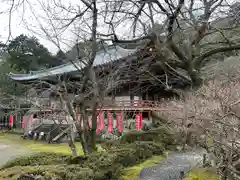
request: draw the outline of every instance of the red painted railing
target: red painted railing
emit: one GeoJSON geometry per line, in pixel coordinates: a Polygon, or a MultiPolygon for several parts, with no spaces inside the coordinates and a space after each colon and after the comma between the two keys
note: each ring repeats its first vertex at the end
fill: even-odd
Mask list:
{"type": "MultiPolygon", "coordinates": [[[[166,103],[158,101],[144,100],[116,100],[112,101],[103,101],[102,104],[100,104],[98,109],[112,110],[127,109],[131,110],[132,109],[138,109],[145,110],[143,109],[150,110],[155,110],[153,109],[161,110],[166,109],[166,103]]],[[[50,106],[44,108],[51,110],[55,110],[55,108],[50,106]]],[[[76,108],[77,113],[79,113],[79,108],[76,108]]],[[[90,110],[89,108],[88,110],[90,110]]],[[[57,111],[57,108],[56,109],[57,111]]]]}
{"type": "Polygon", "coordinates": [[[99,109],[106,110],[122,110],[120,109],[127,110],[157,110],[164,109],[166,107],[164,103],[158,101],[144,100],[121,100],[117,101],[113,101],[111,104],[110,102],[106,103],[103,102],[99,107],[99,109]]]}
{"type": "Polygon", "coordinates": [[[159,102],[159,101],[143,100],[120,100],[118,101],[114,101],[110,104],[111,103],[103,103],[102,106],[105,107],[124,107],[122,106],[127,107],[163,107],[163,103],[159,102]]]}

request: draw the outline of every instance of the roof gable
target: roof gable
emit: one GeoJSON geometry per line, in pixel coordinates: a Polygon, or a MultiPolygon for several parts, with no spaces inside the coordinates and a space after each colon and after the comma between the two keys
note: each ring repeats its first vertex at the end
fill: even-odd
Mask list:
{"type": "MultiPolygon", "coordinates": [[[[32,71],[31,70],[29,74],[15,74],[10,72],[9,75],[11,79],[18,81],[25,81],[29,80],[40,79],[46,77],[59,75],[64,73],[68,73],[76,71],[79,69],[83,69],[85,67],[84,60],[86,63],[89,59],[83,59],[83,62],[75,62],[73,63],[69,62],[69,63],[58,66],[44,70],[36,71],[32,71]]],[[[94,62],[93,66],[97,66],[112,62],[123,58],[133,54],[137,52],[139,48],[133,49],[125,49],[117,45],[115,46],[110,46],[97,52],[94,62]]]]}

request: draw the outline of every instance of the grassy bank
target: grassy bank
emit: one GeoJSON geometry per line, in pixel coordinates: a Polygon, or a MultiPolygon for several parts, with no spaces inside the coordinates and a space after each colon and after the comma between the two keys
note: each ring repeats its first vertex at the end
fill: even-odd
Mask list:
{"type": "Polygon", "coordinates": [[[217,175],[215,170],[210,168],[196,168],[198,169],[194,169],[190,172],[189,172],[184,180],[220,180],[220,177],[217,175]]]}
{"type": "Polygon", "coordinates": [[[105,180],[109,177],[111,179],[132,180],[136,179],[142,168],[148,166],[158,163],[164,158],[164,154],[169,144],[175,145],[167,128],[159,128],[149,132],[149,134],[138,132],[131,133],[125,136],[122,141],[115,142],[103,151],[94,153],[89,156],[83,156],[73,159],[70,154],[67,145],[63,144],[46,144],[34,141],[22,140],[16,139],[17,136],[11,135],[1,135],[0,140],[6,140],[12,143],[21,143],[25,147],[37,152],[45,152],[43,153],[39,153],[29,156],[15,159],[7,163],[0,172],[0,179],[8,180],[12,180],[17,177],[20,177],[19,180],[25,175],[41,176],[45,179],[56,179],[63,180],[67,179],[76,180],[80,179],[85,180],[105,180]],[[131,139],[131,142],[127,141],[131,139]],[[53,152],[55,153],[48,153],[53,152]]]}
{"type": "MultiPolygon", "coordinates": [[[[14,180],[20,177],[24,174],[31,174],[43,176],[46,179],[57,179],[61,180],[70,179],[74,180],[80,179],[85,180],[105,180],[106,176],[109,175],[120,180],[137,180],[139,174],[142,169],[159,163],[168,155],[164,152],[168,146],[172,141],[170,135],[166,137],[167,133],[162,130],[160,130],[158,135],[158,130],[154,130],[148,134],[139,132],[133,132],[126,135],[121,141],[124,144],[109,146],[110,148],[100,152],[95,153],[88,157],[82,156],[76,159],[72,159],[71,153],[67,144],[48,144],[43,142],[37,141],[20,139],[20,135],[6,134],[0,134],[0,142],[4,142],[16,144],[20,144],[36,153],[32,155],[15,159],[8,162],[0,171],[0,180],[14,180]]],[[[185,180],[218,180],[219,178],[213,170],[209,169],[194,169],[186,176],[185,180]]],[[[83,155],[80,143],[77,144],[79,155],[83,155]]]]}
{"type": "Polygon", "coordinates": [[[142,167],[146,165],[151,165],[152,163],[156,163],[163,159],[162,154],[164,149],[161,144],[140,142],[126,145],[103,152],[94,153],[89,156],[84,156],[73,159],[70,155],[59,154],[53,153],[39,153],[29,156],[14,159],[10,161],[1,169],[0,174],[0,180],[14,180],[17,178],[27,174],[31,174],[35,175],[42,176],[46,179],[51,179],[68,180],[66,179],[76,180],[80,179],[85,180],[106,180],[107,177],[111,177],[111,179],[118,179],[127,180],[126,176],[131,180],[136,178],[142,167]]]}
{"type": "MultiPolygon", "coordinates": [[[[20,139],[22,138],[18,135],[12,134],[7,134],[3,133],[1,134],[0,135],[0,141],[9,143],[10,144],[18,144],[22,145],[26,148],[34,152],[51,152],[65,154],[71,154],[71,152],[67,143],[55,144],[50,144],[40,141],[28,140],[20,139]]],[[[81,145],[78,141],[76,144],[79,155],[83,155],[83,152],[81,148],[81,145]]]]}
{"type": "Polygon", "coordinates": [[[140,163],[130,167],[126,168],[121,171],[121,175],[119,179],[120,180],[138,180],[139,173],[140,173],[143,168],[153,166],[155,164],[159,164],[162,160],[166,158],[167,154],[166,152],[165,154],[164,154],[160,156],[154,156],[140,163]]]}

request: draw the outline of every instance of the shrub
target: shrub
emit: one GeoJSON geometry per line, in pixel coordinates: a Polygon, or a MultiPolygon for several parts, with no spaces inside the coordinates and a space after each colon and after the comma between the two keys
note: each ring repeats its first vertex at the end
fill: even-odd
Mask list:
{"type": "Polygon", "coordinates": [[[30,166],[41,165],[53,165],[66,163],[66,162],[71,156],[61,154],[51,153],[46,153],[40,152],[42,153],[39,153],[28,156],[21,157],[11,160],[4,165],[1,169],[5,169],[10,167],[19,166],[27,166],[32,165],[30,166]]]}
{"type": "Polygon", "coordinates": [[[20,180],[33,179],[37,177],[41,180],[69,180],[67,179],[76,180],[80,179],[83,180],[90,180],[94,178],[94,175],[92,170],[88,168],[82,168],[81,166],[73,165],[69,165],[67,166],[63,164],[59,165],[52,165],[32,166],[17,166],[6,169],[1,171],[0,178],[2,180],[20,180]]]}
{"type": "Polygon", "coordinates": [[[40,153],[26,157],[18,158],[7,163],[2,169],[0,173],[0,179],[10,180],[13,176],[16,180],[16,176],[20,180],[24,180],[25,176],[37,176],[37,175],[43,179],[53,180],[65,180],[69,179],[74,180],[81,179],[96,180],[119,179],[121,172],[124,168],[138,164],[155,155],[162,155],[165,149],[167,143],[173,144],[172,136],[170,132],[167,128],[159,128],[145,132],[130,132],[123,136],[121,140],[117,142],[111,142],[109,148],[106,148],[106,151],[94,153],[88,156],[82,156],[75,158],[66,155],[51,153],[40,153]]]}
{"type": "Polygon", "coordinates": [[[127,143],[131,143],[137,141],[150,141],[159,142],[164,143],[162,144],[166,146],[169,145],[173,145],[175,142],[173,136],[173,134],[169,128],[165,127],[157,127],[159,128],[152,129],[148,131],[131,131],[127,133],[121,138],[121,142],[122,144],[127,143]]]}

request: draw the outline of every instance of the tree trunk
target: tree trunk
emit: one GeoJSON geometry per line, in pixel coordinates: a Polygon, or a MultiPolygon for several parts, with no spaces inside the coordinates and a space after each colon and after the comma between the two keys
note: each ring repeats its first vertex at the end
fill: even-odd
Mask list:
{"type": "Polygon", "coordinates": [[[203,80],[202,80],[200,72],[200,68],[198,67],[194,67],[192,63],[190,63],[188,68],[187,70],[192,82],[192,86],[195,87],[200,87],[200,84],[201,86],[203,80]]]}
{"type": "MultiPolygon", "coordinates": [[[[85,137],[84,132],[81,127],[81,121],[77,121],[76,118],[76,113],[74,109],[74,107],[72,102],[68,100],[66,100],[61,96],[60,95],[60,100],[62,104],[68,115],[70,115],[75,123],[77,131],[79,135],[83,151],[85,155],[89,154],[89,151],[87,143],[85,137]]],[[[69,146],[72,151],[73,146],[75,146],[74,141],[72,140],[70,141],[69,142],[69,146]]],[[[74,152],[73,156],[75,154],[74,152]]]]}
{"type": "Polygon", "coordinates": [[[67,134],[68,140],[68,144],[72,153],[73,157],[77,157],[78,155],[75,144],[74,145],[74,141],[71,135],[71,129],[67,134]]]}
{"type": "Polygon", "coordinates": [[[97,107],[98,103],[96,102],[95,102],[92,109],[92,127],[90,135],[91,137],[91,142],[90,140],[91,144],[91,151],[93,152],[97,150],[96,141],[96,137],[97,121],[97,107]]]}
{"type": "Polygon", "coordinates": [[[93,83],[94,93],[93,92],[92,107],[92,127],[90,135],[91,137],[91,142],[90,140],[91,146],[90,144],[92,153],[93,152],[97,150],[96,143],[96,137],[97,121],[97,111],[99,98],[100,92],[98,85],[97,77],[96,76],[95,72],[93,68],[90,68],[89,71],[89,76],[93,83]]]}
{"type": "Polygon", "coordinates": [[[86,143],[86,145],[88,148],[89,153],[93,152],[92,148],[91,145],[92,147],[92,142],[91,131],[88,120],[88,117],[86,111],[84,107],[80,108],[83,110],[81,111],[83,123],[84,132],[86,143]]]}
{"type": "Polygon", "coordinates": [[[76,125],[78,134],[80,138],[81,146],[82,144],[82,149],[84,153],[84,155],[88,155],[89,153],[88,143],[87,142],[84,129],[82,128],[80,123],[79,122],[75,123],[78,125],[76,125]]]}

